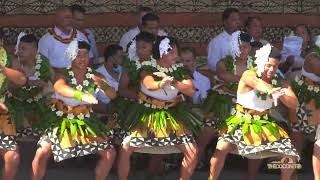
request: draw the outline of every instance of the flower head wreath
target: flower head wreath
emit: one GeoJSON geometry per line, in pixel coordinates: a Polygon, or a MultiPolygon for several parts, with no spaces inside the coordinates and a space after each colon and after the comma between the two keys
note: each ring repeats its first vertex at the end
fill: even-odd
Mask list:
{"type": "Polygon", "coordinates": [[[164,57],[162,56],[169,53],[169,51],[173,49],[170,44],[170,39],[166,37],[165,39],[164,37],[163,41],[162,39],[159,45],[159,50],[160,58],[164,57]]]}
{"type": "Polygon", "coordinates": [[[71,60],[72,61],[76,59],[79,49],[78,45],[78,41],[82,41],[76,38],[69,44],[69,45],[66,50],[65,53],[65,57],[71,60]]]}
{"type": "Polygon", "coordinates": [[[127,50],[128,56],[131,61],[135,60],[137,58],[136,47],[136,39],[133,39],[130,43],[130,44],[127,50]]]}
{"type": "Polygon", "coordinates": [[[237,31],[233,33],[232,32],[231,47],[231,54],[233,58],[239,57],[241,53],[240,49],[241,39],[240,40],[241,31],[237,31]]]}
{"type": "Polygon", "coordinates": [[[28,35],[24,32],[20,32],[18,36],[17,41],[15,47],[15,53],[13,54],[18,55],[19,50],[19,46],[21,38],[25,36],[26,35],[28,35]]]}
{"type": "Polygon", "coordinates": [[[269,60],[269,56],[271,52],[272,46],[269,44],[264,45],[263,47],[256,51],[255,57],[256,57],[255,61],[257,73],[258,76],[262,76],[261,75],[264,70],[265,65],[269,60]]]}

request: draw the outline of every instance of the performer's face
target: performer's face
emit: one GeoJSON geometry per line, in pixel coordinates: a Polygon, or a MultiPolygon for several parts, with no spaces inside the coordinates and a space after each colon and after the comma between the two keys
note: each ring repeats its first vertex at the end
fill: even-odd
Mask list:
{"type": "Polygon", "coordinates": [[[72,65],[79,69],[86,69],[89,63],[89,51],[86,49],[79,49],[76,59],[73,61],[72,65]]]}
{"type": "Polygon", "coordinates": [[[173,46],[173,49],[168,52],[168,54],[163,55],[162,59],[163,58],[165,59],[167,63],[171,65],[176,63],[178,58],[178,50],[176,46],[173,46]]]}
{"type": "Polygon", "coordinates": [[[240,17],[239,13],[235,12],[233,12],[229,17],[229,18],[224,21],[224,27],[229,31],[234,32],[240,29],[241,25],[240,17]]]}
{"type": "Polygon", "coordinates": [[[149,60],[152,54],[152,43],[145,42],[143,41],[138,41],[137,44],[137,54],[140,60],[149,60]]]}
{"type": "Polygon", "coordinates": [[[20,60],[21,61],[23,61],[21,62],[28,60],[32,58],[34,59],[36,55],[37,51],[37,49],[36,44],[32,43],[22,42],[20,42],[18,48],[18,56],[20,60]]]}
{"type": "Polygon", "coordinates": [[[181,60],[184,66],[188,69],[192,71],[195,69],[195,57],[193,53],[188,51],[184,51],[186,52],[181,52],[180,57],[181,60]]]}
{"type": "Polygon", "coordinates": [[[266,77],[266,78],[270,79],[273,78],[276,73],[277,69],[278,69],[279,61],[278,59],[274,58],[269,58],[269,60],[265,65],[264,73],[266,77]]]}
{"type": "Polygon", "coordinates": [[[158,35],[159,26],[159,22],[157,21],[147,21],[142,27],[142,31],[145,31],[151,33],[156,36],[158,35]]]}
{"type": "Polygon", "coordinates": [[[242,42],[239,47],[240,49],[241,55],[240,53],[240,58],[245,59],[247,59],[248,56],[251,51],[251,46],[249,42],[242,42]]]}
{"type": "Polygon", "coordinates": [[[83,13],[75,11],[75,13],[74,11],[72,18],[73,16],[73,25],[76,29],[81,30],[84,28],[84,24],[85,16],[83,13]]]}
{"type": "Polygon", "coordinates": [[[262,24],[260,20],[258,19],[253,19],[247,28],[248,33],[257,41],[259,41],[262,36],[262,24]]]}

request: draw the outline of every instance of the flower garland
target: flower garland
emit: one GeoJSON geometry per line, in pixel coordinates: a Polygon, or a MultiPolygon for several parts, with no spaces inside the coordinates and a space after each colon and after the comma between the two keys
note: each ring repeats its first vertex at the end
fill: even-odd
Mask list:
{"type": "MultiPolygon", "coordinates": [[[[308,80],[304,77],[302,75],[299,79],[298,75],[293,82],[292,80],[292,87],[294,91],[298,97],[300,102],[304,102],[307,103],[311,100],[314,99],[316,104],[316,107],[319,108],[320,106],[320,86],[319,84],[307,83],[308,80]]],[[[309,81],[311,81],[310,79],[309,81]]]]}
{"type": "MultiPolygon", "coordinates": [[[[272,88],[274,88],[281,87],[282,85],[281,80],[283,79],[280,74],[275,74],[271,81],[272,88]]],[[[266,100],[269,95],[267,92],[258,92],[257,94],[257,98],[258,97],[262,100],[266,100]]],[[[261,79],[261,76],[259,76],[257,77],[261,79]]]]}
{"type": "MultiPolygon", "coordinates": [[[[47,80],[51,77],[51,73],[49,69],[49,63],[48,59],[44,56],[38,53],[35,57],[36,60],[34,78],[31,80],[47,80]]],[[[18,98],[16,99],[26,100],[26,102],[30,104],[34,102],[39,102],[43,97],[40,92],[40,88],[36,86],[32,86],[26,85],[27,86],[23,86],[20,91],[16,92],[18,94],[14,95],[18,98]]]]}
{"type": "MultiPolygon", "coordinates": [[[[90,67],[87,68],[87,72],[85,75],[85,80],[83,80],[82,84],[79,84],[77,81],[71,68],[71,66],[70,66],[66,68],[67,79],[68,83],[70,86],[78,91],[84,92],[87,93],[92,93],[96,90],[95,89],[95,84],[92,78],[94,76],[93,71],[90,67]]],[[[99,90],[97,89],[96,89],[97,92],[99,90]]]]}
{"type": "MultiPolygon", "coordinates": [[[[57,109],[55,104],[54,103],[51,107],[51,111],[55,113],[57,117],[61,117],[65,116],[68,120],[72,120],[75,119],[75,115],[72,113],[65,113],[62,111],[57,109]]],[[[89,112],[87,114],[79,113],[76,118],[80,120],[84,120],[85,118],[89,118],[91,117],[90,114],[91,113],[93,112],[92,108],[89,108],[89,112]]]]}
{"type": "Polygon", "coordinates": [[[159,65],[157,63],[155,59],[153,59],[149,61],[145,61],[141,63],[141,69],[142,69],[148,72],[162,72],[174,78],[173,83],[175,83],[178,81],[180,81],[191,78],[192,76],[192,72],[184,67],[182,63],[180,63],[174,64],[167,68],[163,67],[162,67],[159,65]]]}
{"type": "MultiPolygon", "coordinates": [[[[6,52],[4,48],[2,46],[0,49],[0,66],[2,67],[6,67],[8,63],[8,57],[6,52]]],[[[0,87],[1,97],[3,93],[5,93],[6,90],[7,92],[7,80],[6,76],[2,73],[0,73],[0,87]]],[[[2,103],[4,101],[2,97],[0,98],[2,103]]]]}
{"type": "Polygon", "coordinates": [[[57,40],[65,44],[66,44],[70,43],[73,39],[77,37],[77,30],[73,29],[72,32],[71,36],[68,38],[63,38],[56,33],[55,31],[55,27],[53,26],[49,31],[50,34],[57,40]]]}

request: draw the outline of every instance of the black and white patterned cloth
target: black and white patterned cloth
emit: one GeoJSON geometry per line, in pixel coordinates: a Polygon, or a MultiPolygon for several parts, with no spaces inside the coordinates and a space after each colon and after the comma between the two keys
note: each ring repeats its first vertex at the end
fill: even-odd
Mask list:
{"type": "Polygon", "coordinates": [[[282,156],[293,156],[298,158],[299,161],[299,157],[300,158],[289,138],[281,138],[277,141],[271,142],[264,142],[260,145],[247,145],[243,139],[242,128],[238,128],[233,135],[226,133],[219,138],[218,142],[219,144],[219,141],[225,141],[235,145],[237,147],[232,153],[240,155],[250,159],[259,159],[271,157],[282,156]]]}
{"type": "Polygon", "coordinates": [[[293,132],[301,132],[307,135],[311,135],[311,134],[315,133],[317,127],[308,125],[308,115],[309,117],[311,112],[306,108],[306,104],[303,102],[304,103],[299,103],[301,104],[297,107],[297,111],[298,123],[295,124],[292,128],[293,132]]]}

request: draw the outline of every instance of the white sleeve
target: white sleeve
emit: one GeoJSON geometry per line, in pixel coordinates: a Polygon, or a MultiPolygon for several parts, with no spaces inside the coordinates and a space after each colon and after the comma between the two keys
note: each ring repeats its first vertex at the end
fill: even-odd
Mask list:
{"type": "Polygon", "coordinates": [[[126,51],[128,43],[131,41],[130,37],[128,32],[126,32],[121,38],[119,42],[119,44],[123,49],[124,53],[126,51]]]}
{"type": "Polygon", "coordinates": [[[218,61],[222,58],[221,55],[220,47],[218,43],[217,43],[215,39],[211,40],[208,46],[208,59],[207,59],[210,70],[215,71],[216,71],[216,66],[218,61]]]}
{"type": "Polygon", "coordinates": [[[50,36],[47,35],[49,34],[46,34],[42,36],[38,43],[38,50],[39,52],[50,60],[49,58],[49,54],[50,40],[50,36]]]}

